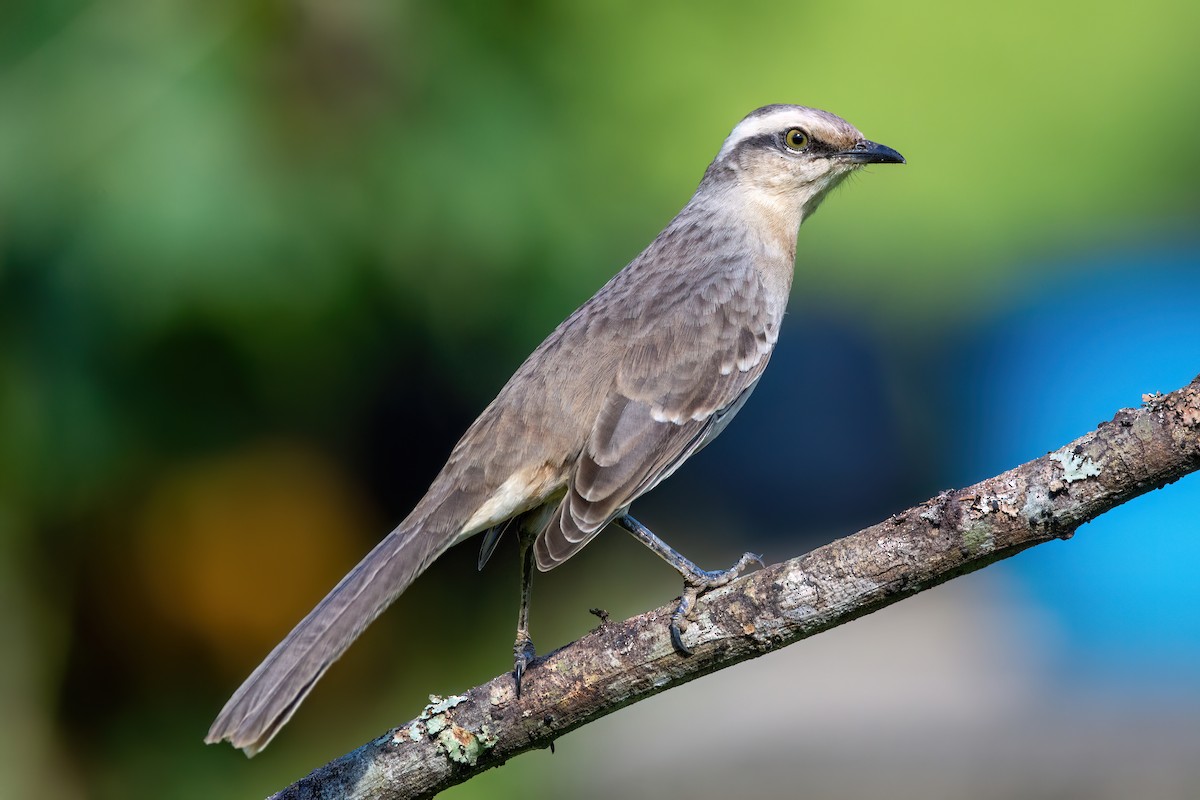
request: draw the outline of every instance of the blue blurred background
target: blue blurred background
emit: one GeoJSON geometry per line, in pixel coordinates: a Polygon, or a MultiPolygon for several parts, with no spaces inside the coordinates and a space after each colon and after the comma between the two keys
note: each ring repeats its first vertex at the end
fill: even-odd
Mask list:
{"type": "MultiPolygon", "coordinates": [[[[831,109],[909,158],[905,168],[872,168],[837,193],[801,233],[793,303],[772,369],[728,433],[640,504],[638,515],[684,552],[715,568],[754,548],[774,562],[1061,446],[1148,392],[1173,390],[1200,372],[1200,106],[1196,100],[1198,6],[1181,2],[949,4],[560,4],[545,2],[11,2],[0,8],[0,636],[0,797],[262,796],[419,711],[428,692],[458,692],[509,668],[518,572],[511,541],[477,574],[470,544],[446,554],[330,673],[273,746],[253,761],[200,742],[216,710],[259,659],[418,498],[458,436],[543,335],[642,248],[686,201],[729,128],[751,109],[774,101],[831,109]]],[[[1194,797],[1200,794],[1200,579],[1200,479],[1189,477],[1054,542],[797,646],[660,695],[448,792],[447,796],[867,797],[1194,797]]],[[[533,636],[545,652],[591,628],[590,606],[624,617],[667,602],[679,590],[673,573],[616,531],[534,585],[533,636]]]]}

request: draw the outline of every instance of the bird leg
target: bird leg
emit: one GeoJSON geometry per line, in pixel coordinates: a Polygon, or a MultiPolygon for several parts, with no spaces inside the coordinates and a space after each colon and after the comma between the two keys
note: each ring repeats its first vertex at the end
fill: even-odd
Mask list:
{"type": "Polygon", "coordinates": [[[680,573],[684,579],[684,588],[678,605],[671,617],[670,632],[673,645],[682,655],[691,655],[692,651],[683,644],[681,633],[681,623],[692,618],[699,595],[710,590],[727,584],[734,580],[753,562],[763,567],[761,556],[746,552],[734,566],[726,570],[708,571],[702,569],[668,545],[642,524],[627,513],[612,520],[626,530],[680,573]]]}
{"type": "Polygon", "coordinates": [[[516,696],[520,698],[522,678],[527,668],[534,660],[537,654],[529,633],[528,614],[534,563],[534,552],[533,545],[537,534],[532,534],[522,527],[519,534],[521,567],[520,571],[521,595],[516,638],[514,645],[514,675],[516,696]]]}

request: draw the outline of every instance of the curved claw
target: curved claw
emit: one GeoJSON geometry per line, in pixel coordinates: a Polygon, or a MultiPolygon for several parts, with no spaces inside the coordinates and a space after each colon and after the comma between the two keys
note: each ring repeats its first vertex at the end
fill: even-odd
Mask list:
{"type": "Polygon", "coordinates": [[[669,630],[672,643],[677,652],[684,656],[691,656],[694,652],[684,644],[682,640],[682,634],[677,621],[672,621],[669,626],[669,630]]]}
{"type": "Polygon", "coordinates": [[[532,664],[536,657],[536,652],[532,641],[527,638],[517,640],[514,646],[514,668],[513,673],[516,697],[520,699],[522,679],[528,667],[532,664]]]}

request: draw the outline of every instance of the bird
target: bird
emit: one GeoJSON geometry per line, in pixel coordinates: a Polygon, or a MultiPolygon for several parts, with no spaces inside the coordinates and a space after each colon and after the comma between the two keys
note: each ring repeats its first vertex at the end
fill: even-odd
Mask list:
{"type": "Polygon", "coordinates": [[[267,656],[228,701],[205,736],[208,744],[227,740],[250,757],[266,747],[333,662],[440,555],[459,542],[481,534],[480,569],[509,529],[519,540],[521,591],[513,672],[517,695],[537,656],[529,632],[528,613],[533,570],[548,571],[567,561],[612,522],[628,531],[681,573],[685,586],[669,624],[671,641],[682,658],[691,653],[682,636],[700,594],[731,581],[760,558],[747,552],[729,570],[703,571],[628,514],[631,504],[663,481],[725,428],[755,388],[776,344],[792,285],[799,227],[838,184],[864,165],[906,163],[898,151],[865,138],[857,128],[832,113],[800,105],[776,104],[757,109],[736,124],[707,168],[692,198],[648,246],[551,332],[517,370],[453,448],[446,463],[410,514],[358,563],[267,656]]]}

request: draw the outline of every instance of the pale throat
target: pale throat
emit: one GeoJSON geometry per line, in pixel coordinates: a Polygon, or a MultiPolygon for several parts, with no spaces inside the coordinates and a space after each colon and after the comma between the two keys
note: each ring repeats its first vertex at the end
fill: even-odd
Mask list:
{"type": "Polygon", "coordinates": [[[795,191],[778,190],[754,186],[742,187],[745,202],[741,206],[740,221],[752,242],[758,246],[764,255],[777,257],[790,263],[794,260],[798,230],[804,218],[812,209],[812,205],[795,191]]]}

